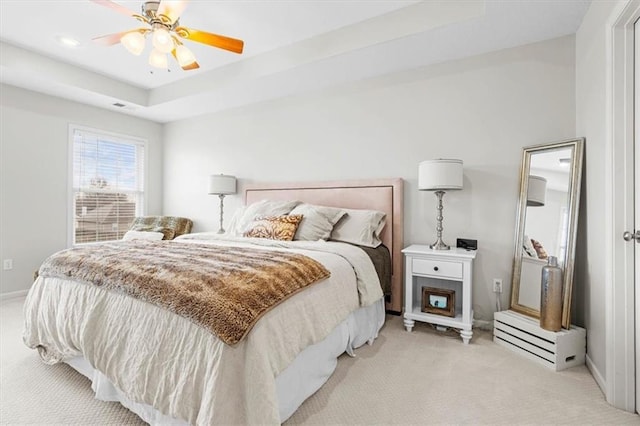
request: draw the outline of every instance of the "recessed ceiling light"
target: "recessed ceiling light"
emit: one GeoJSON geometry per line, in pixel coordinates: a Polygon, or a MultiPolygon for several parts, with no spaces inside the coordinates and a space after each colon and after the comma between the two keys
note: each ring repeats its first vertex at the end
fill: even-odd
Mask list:
{"type": "Polygon", "coordinates": [[[57,39],[58,43],[66,47],[72,47],[72,48],[80,46],[80,42],[77,40],[71,37],[65,36],[59,36],[55,38],[57,39]]]}

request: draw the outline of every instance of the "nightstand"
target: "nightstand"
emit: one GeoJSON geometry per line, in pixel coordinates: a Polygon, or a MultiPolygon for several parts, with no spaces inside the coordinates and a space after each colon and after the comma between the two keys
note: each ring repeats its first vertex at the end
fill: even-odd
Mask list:
{"type": "Polygon", "coordinates": [[[412,245],[402,250],[405,256],[405,283],[404,324],[407,331],[411,331],[416,321],[420,321],[461,330],[460,335],[464,343],[468,344],[473,334],[472,329],[473,314],[472,305],[472,283],[473,261],[476,256],[476,251],[457,248],[452,248],[448,250],[434,250],[425,245],[412,245]],[[437,314],[422,312],[423,304],[422,296],[424,287],[446,290],[451,290],[455,292],[455,315],[451,317],[437,314]]]}

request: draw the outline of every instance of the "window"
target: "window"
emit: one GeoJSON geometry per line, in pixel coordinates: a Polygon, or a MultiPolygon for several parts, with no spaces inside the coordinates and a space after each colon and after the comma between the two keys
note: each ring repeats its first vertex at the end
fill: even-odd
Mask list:
{"type": "Polygon", "coordinates": [[[70,129],[72,162],[71,179],[72,190],[71,201],[71,244],[77,244],[121,239],[130,226],[135,216],[144,214],[144,175],[145,142],[136,138],[105,133],[76,127],[70,129]]]}

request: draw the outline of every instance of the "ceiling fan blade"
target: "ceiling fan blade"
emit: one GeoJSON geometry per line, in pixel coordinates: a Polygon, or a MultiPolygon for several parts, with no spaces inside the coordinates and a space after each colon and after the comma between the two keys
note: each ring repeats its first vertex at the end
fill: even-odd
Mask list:
{"type": "Polygon", "coordinates": [[[124,36],[130,33],[139,32],[143,34],[149,30],[142,28],[138,29],[132,30],[98,37],[91,39],[94,43],[105,46],[110,46],[119,43],[124,36]]]}
{"type": "MultiPolygon", "coordinates": [[[[195,61],[185,66],[181,66],[182,69],[186,71],[200,68],[199,64],[195,61]]],[[[177,56],[176,49],[174,48],[171,52],[174,58],[179,62],[177,56]]]]}
{"type": "Polygon", "coordinates": [[[157,15],[163,15],[170,19],[170,23],[172,24],[177,21],[188,4],[188,0],[162,0],[159,6],[157,11],[157,15]]]}
{"type": "Polygon", "coordinates": [[[134,17],[139,16],[139,13],[134,12],[127,8],[121,5],[109,0],[90,0],[95,3],[109,8],[117,12],[125,15],[134,17]]]}
{"type": "Polygon", "coordinates": [[[185,27],[178,27],[174,30],[180,37],[226,50],[237,53],[242,53],[244,42],[241,40],[219,35],[185,27]]]}
{"type": "Polygon", "coordinates": [[[191,70],[200,68],[199,64],[196,62],[194,62],[184,67],[181,68],[184,70],[191,70]]]}

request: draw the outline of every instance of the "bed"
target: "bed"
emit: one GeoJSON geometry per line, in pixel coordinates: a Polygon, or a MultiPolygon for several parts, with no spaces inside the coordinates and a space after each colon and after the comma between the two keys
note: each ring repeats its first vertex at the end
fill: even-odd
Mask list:
{"type": "MultiPolygon", "coordinates": [[[[401,179],[266,185],[246,185],[245,204],[251,205],[261,200],[294,200],[315,205],[352,209],[367,209],[386,213],[386,224],[379,236],[389,255],[390,275],[388,293],[383,296],[378,273],[368,253],[355,245],[338,242],[294,241],[290,243],[262,239],[221,236],[210,233],[189,234],[171,242],[140,242],[138,246],[149,246],[159,255],[160,244],[174,244],[186,250],[216,250],[222,254],[236,251],[269,252],[312,259],[330,273],[302,289],[294,291],[276,306],[258,315],[252,326],[238,341],[224,342],[225,332],[216,334],[192,317],[186,318],[143,299],[135,298],[123,290],[85,282],[87,276],[70,278],[63,274],[41,274],[33,285],[25,304],[25,344],[38,350],[44,361],[50,363],[65,362],[89,378],[98,399],[120,402],[150,424],[275,424],[283,422],[311,395],[324,384],[336,367],[337,357],[375,339],[384,322],[385,310],[400,312],[402,296],[402,208],[403,184],[401,179]]],[[[211,317],[205,312],[200,319],[211,317]]]]}

